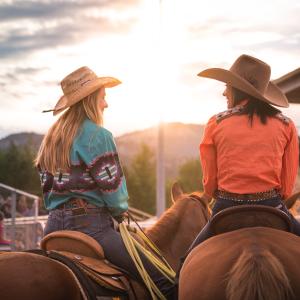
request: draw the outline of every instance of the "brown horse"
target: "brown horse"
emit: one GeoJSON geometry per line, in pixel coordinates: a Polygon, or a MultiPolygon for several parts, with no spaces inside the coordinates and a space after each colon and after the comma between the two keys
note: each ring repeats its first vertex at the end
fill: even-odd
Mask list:
{"type": "Polygon", "coordinates": [[[291,233],[270,228],[256,227],[252,227],[233,231],[215,236],[207,240],[194,249],[187,258],[180,274],[179,291],[179,299],[186,300],[184,299],[194,300],[198,299],[205,300],[265,300],[269,299],[276,300],[300,299],[300,266],[299,262],[300,252],[300,238],[291,233]]]}
{"type": "MultiPolygon", "coordinates": [[[[1,299],[10,300],[16,299],[31,300],[39,299],[48,300],[57,300],[64,299],[73,300],[81,299],[81,293],[76,283],[74,276],[61,264],[48,258],[43,257],[33,254],[16,252],[12,253],[0,255],[0,291],[1,299]]],[[[196,194],[185,195],[176,183],[172,189],[173,204],[171,208],[167,210],[153,227],[147,231],[147,235],[154,241],[161,250],[165,257],[175,270],[178,266],[180,257],[184,254],[198,233],[207,222],[210,213],[207,204],[196,194]]]]}
{"type": "Polygon", "coordinates": [[[295,216],[299,215],[298,214],[299,200],[297,204],[297,202],[300,198],[300,192],[298,192],[294,194],[285,201],[285,203],[290,212],[295,216]]]}

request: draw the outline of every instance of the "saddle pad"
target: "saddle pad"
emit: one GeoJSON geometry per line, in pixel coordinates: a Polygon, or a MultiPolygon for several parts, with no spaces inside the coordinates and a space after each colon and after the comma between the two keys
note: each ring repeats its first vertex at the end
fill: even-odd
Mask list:
{"type": "Polygon", "coordinates": [[[63,251],[50,251],[58,253],[63,256],[68,258],[74,262],[78,267],[95,281],[99,284],[105,287],[120,291],[128,291],[129,284],[130,283],[126,284],[126,279],[124,273],[115,268],[109,263],[103,259],[97,259],[80,255],[74,253],[63,251]]]}
{"type": "Polygon", "coordinates": [[[84,272],[93,280],[98,284],[102,286],[111,290],[128,292],[129,282],[127,281],[126,280],[124,276],[118,276],[118,277],[103,275],[93,271],[92,269],[87,268],[83,265],[79,265],[79,268],[84,272]],[[125,280],[126,284],[123,284],[125,280]]]}

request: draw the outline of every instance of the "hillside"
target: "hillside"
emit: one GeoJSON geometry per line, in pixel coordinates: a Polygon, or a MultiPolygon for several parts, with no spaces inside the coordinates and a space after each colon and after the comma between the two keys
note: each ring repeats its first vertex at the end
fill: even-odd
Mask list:
{"type": "MultiPolygon", "coordinates": [[[[198,158],[199,153],[198,148],[199,143],[202,136],[204,127],[202,125],[175,123],[166,123],[164,126],[164,143],[165,163],[166,173],[167,177],[175,177],[178,171],[178,167],[184,163],[187,160],[194,158],[198,158]]],[[[129,165],[132,159],[138,152],[142,143],[147,144],[156,154],[158,131],[157,127],[153,127],[144,130],[128,133],[116,138],[116,142],[121,160],[124,165],[129,165]]],[[[5,138],[0,140],[0,149],[8,148],[11,143],[13,143],[19,147],[28,143],[37,151],[41,142],[43,137],[42,135],[30,132],[32,133],[21,133],[9,135],[5,138]]]]}
{"type": "MultiPolygon", "coordinates": [[[[200,140],[202,136],[204,127],[202,125],[175,123],[169,123],[164,125],[164,145],[165,163],[166,173],[168,177],[175,177],[178,171],[178,167],[186,161],[190,159],[199,157],[199,152],[198,148],[200,140]]],[[[156,126],[142,131],[138,131],[123,135],[117,138],[116,141],[119,151],[121,159],[125,165],[129,164],[131,160],[137,153],[142,143],[147,144],[156,154],[158,138],[158,130],[156,126]]]]}
{"type": "Polygon", "coordinates": [[[6,149],[13,143],[17,146],[22,146],[26,144],[31,145],[32,148],[37,151],[42,140],[43,137],[44,136],[33,132],[21,132],[23,133],[12,134],[0,140],[0,149],[6,149]]]}

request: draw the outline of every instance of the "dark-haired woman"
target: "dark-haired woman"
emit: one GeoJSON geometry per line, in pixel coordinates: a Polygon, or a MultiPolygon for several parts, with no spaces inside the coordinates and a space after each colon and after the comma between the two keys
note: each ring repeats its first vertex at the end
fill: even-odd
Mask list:
{"type": "MultiPolygon", "coordinates": [[[[242,55],[237,59],[229,70],[215,68],[202,71],[198,76],[215,79],[226,83],[226,88],[223,94],[227,99],[228,110],[213,116],[207,123],[202,141],[200,145],[200,155],[203,171],[204,199],[208,201],[214,197],[216,201],[211,215],[214,215],[223,209],[238,205],[249,204],[265,205],[275,207],[287,213],[291,219],[294,233],[300,236],[300,225],[287,210],[284,202],[292,193],[298,170],[299,158],[298,137],[296,128],[292,120],[286,117],[273,105],[281,107],[288,107],[288,102],[284,94],[270,80],[270,67],[265,63],[253,57],[246,55],[242,55]]],[[[194,242],[190,249],[212,236],[209,221],[194,242]]]]}

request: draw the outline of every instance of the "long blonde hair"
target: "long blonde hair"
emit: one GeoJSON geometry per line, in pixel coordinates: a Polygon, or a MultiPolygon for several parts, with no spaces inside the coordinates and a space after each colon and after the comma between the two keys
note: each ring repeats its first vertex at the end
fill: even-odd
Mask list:
{"type": "Polygon", "coordinates": [[[35,160],[35,165],[39,167],[40,169],[45,170],[53,174],[67,170],[71,167],[70,152],[73,141],[77,134],[79,129],[85,118],[88,118],[99,126],[103,126],[103,116],[97,98],[99,89],[94,92],[69,108],[49,129],[42,142],[35,160]]]}

